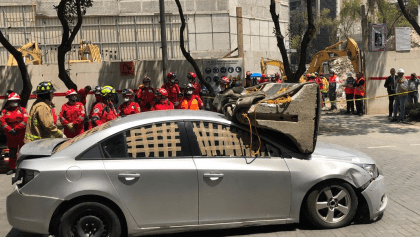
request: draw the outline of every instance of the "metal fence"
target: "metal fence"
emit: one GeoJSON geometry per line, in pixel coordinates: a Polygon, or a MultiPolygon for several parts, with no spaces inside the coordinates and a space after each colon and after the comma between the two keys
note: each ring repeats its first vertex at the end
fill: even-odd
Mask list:
{"type": "MultiPolygon", "coordinates": [[[[78,51],[82,39],[98,45],[104,61],[154,60],[161,59],[161,45],[159,15],[146,15],[144,16],[114,16],[84,17],[82,27],[79,32],[74,41],[72,50],[68,54],[67,60],[79,60],[78,51]]],[[[6,6],[1,8],[0,29],[13,46],[19,47],[25,44],[36,40],[40,46],[42,54],[42,59],[44,64],[52,64],[57,63],[57,49],[61,42],[62,28],[58,18],[52,18],[34,17],[34,10],[32,6],[6,6]]],[[[179,30],[181,23],[178,15],[166,15],[167,27],[168,57],[174,59],[183,58],[180,48],[180,35],[179,30]]],[[[6,65],[9,54],[4,47],[0,44],[0,65],[6,65]]],[[[188,24],[184,33],[185,47],[189,51],[188,24]]]]}

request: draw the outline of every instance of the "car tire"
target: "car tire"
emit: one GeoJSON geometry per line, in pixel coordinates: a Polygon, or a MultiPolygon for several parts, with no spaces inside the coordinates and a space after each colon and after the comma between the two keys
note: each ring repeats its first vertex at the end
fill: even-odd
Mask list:
{"type": "Polygon", "coordinates": [[[59,237],[77,237],[86,236],[89,232],[96,233],[90,236],[104,236],[121,237],[121,224],[119,219],[115,212],[108,207],[102,204],[93,202],[87,202],[85,203],[77,204],[65,212],[61,219],[61,222],[59,226],[59,237]]]}
{"type": "Polygon", "coordinates": [[[307,219],[314,225],[319,228],[327,229],[338,228],[349,225],[355,216],[358,204],[358,199],[354,190],[350,184],[343,182],[326,182],[315,187],[309,194],[306,200],[305,207],[307,219]]]}

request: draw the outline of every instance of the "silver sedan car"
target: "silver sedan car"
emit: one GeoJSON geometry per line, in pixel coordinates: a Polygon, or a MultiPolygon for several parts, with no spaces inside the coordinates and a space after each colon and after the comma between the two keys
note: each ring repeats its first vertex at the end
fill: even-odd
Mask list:
{"type": "Polygon", "coordinates": [[[17,172],[13,178],[14,190],[7,198],[7,213],[9,224],[22,231],[60,236],[107,236],[114,237],[154,233],[162,233],[219,228],[228,228],[244,226],[296,223],[305,218],[318,228],[337,228],[350,224],[358,213],[363,213],[369,219],[376,219],[382,215],[387,204],[383,176],[372,158],[356,151],[319,143],[313,155],[306,155],[296,152],[290,144],[278,134],[260,130],[258,135],[240,125],[233,123],[220,114],[202,111],[173,110],[142,113],[115,120],[93,129],[73,139],[44,139],[26,144],[20,151],[17,172]]]}

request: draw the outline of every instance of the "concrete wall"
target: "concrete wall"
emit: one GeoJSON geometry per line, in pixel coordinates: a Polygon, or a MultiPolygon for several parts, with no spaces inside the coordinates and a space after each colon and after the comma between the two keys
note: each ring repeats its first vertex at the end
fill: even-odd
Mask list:
{"type": "MultiPolygon", "coordinates": [[[[401,68],[405,70],[405,76],[410,76],[411,73],[415,73],[420,76],[420,69],[418,65],[418,62],[420,58],[420,50],[413,50],[409,52],[398,52],[394,51],[380,52],[370,52],[366,54],[366,71],[367,85],[366,98],[375,97],[385,95],[387,95],[387,90],[384,88],[385,78],[381,80],[370,80],[371,77],[388,77],[390,69],[394,68],[397,70],[401,68]]],[[[367,100],[367,114],[388,114],[388,97],[373,99],[367,100]]]]}
{"type": "MultiPolygon", "coordinates": [[[[120,62],[89,63],[69,64],[70,76],[79,89],[89,85],[93,87],[97,85],[103,86],[108,85],[113,85],[117,90],[121,90],[125,88],[137,89],[142,82],[143,77],[147,75],[152,79],[151,87],[161,87],[164,81],[161,71],[162,66],[160,61],[135,61],[135,76],[127,77],[120,76],[120,62]]],[[[58,92],[66,92],[67,89],[62,81],[58,77],[58,69],[57,65],[28,65],[28,70],[34,90],[38,83],[50,80],[58,92]]],[[[21,76],[17,67],[0,67],[0,95],[5,95],[7,90],[11,89],[20,93],[22,86],[21,76]]],[[[186,84],[187,80],[186,76],[189,71],[194,71],[191,65],[185,60],[169,60],[168,70],[176,72],[181,85],[186,84]]],[[[57,108],[57,112],[59,112],[62,104],[68,101],[65,97],[55,97],[54,102],[57,108]]],[[[196,60],[198,65],[202,68],[203,60],[196,60]]],[[[27,108],[31,107],[34,100],[30,100],[27,108]]],[[[93,102],[94,98],[91,94],[88,99],[93,102]]],[[[0,99],[0,107],[5,101],[0,99]]]]}

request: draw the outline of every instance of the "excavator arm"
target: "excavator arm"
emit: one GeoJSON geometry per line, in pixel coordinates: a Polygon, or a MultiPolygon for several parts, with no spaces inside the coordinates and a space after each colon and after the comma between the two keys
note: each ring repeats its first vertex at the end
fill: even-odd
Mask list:
{"type": "Polygon", "coordinates": [[[80,44],[79,54],[80,60],[70,60],[69,63],[88,62],[86,63],[95,62],[102,62],[100,51],[98,46],[85,41],[81,41],[80,44]]]}
{"type": "MultiPolygon", "coordinates": [[[[32,63],[34,65],[41,65],[42,63],[41,54],[38,43],[36,42],[29,42],[31,43],[26,44],[21,47],[20,46],[17,50],[22,53],[23,59],[24,57],[25,64],[28,64],[32,63]]],[[[8,60],[7,66],[18,66],[18,64],[16,60],[13,56],[11,53],[8,60]]]]}
{"type": "Polygon", "coordinates": [[[273,66],[278,67],[282,77],[282,81],[287,80],[287,79],[284,67],[284,65],[281,61],[267,58],[268,59],[266,59],[262,57],[261,60],[261,71],[263,74],[267,74],[267,65],[269,65],[273,66]]]}

